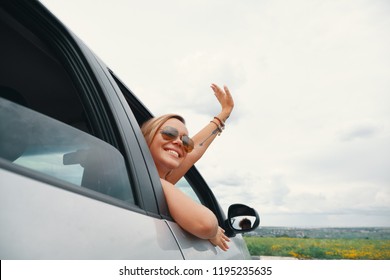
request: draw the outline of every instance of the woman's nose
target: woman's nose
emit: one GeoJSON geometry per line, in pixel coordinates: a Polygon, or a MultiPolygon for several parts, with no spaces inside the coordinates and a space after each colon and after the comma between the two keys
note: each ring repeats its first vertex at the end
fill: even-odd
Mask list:
{"type": "Polygon", "coordinates": [[[181,139],[181,137],[177,137],[176,139],[172,141],[172,142],[181,146],[183,145],[183,143],[181,139]]]}

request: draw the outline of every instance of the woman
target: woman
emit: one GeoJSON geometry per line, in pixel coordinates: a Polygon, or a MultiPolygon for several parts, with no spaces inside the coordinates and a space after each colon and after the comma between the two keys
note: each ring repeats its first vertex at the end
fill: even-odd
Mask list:
{"type": "Polygon", "coordinates": [[[225,235],[223,229],[218,226],[218,222],[213,212],[206,207],[194,201],[174,186],[185,174],[202,156],[212,142],[222,131],[229,116],[234,107],[234,103],[231,94],[226,86],[222,89],[213,83],[211,86],[217,99],[221,106],[221,112],[216,116],[201,130],[191,139],[188,136],[188,131],[185,125],[185,121],[181,116],[172,114],[162,116],[157,118],[153,118],[142,125],[141,129],[149,147],[159,175],[170,213],[175,221],[185,230],[202,239],[207,239],[214,245],[219,247],[225,251],[229,248],[226,242],[230,241],[225,235]]]}

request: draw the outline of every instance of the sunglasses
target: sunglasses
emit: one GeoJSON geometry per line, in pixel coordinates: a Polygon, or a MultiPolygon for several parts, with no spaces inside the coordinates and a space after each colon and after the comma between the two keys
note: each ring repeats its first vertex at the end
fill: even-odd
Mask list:
{"type": "Polygon", "coordinates": [[[183,147],[186,153],[190,153],[193,149],[194,147],[194,143],[192,139],[186,135],[184,135],[180,136],[178,131],[177,129],[173,127],[168,126],[164,128],[163,128],[160,132],[164,140],[168,140],[171,141],[176,140],[179,136],[181,141],[182,141],[183,147]]]}

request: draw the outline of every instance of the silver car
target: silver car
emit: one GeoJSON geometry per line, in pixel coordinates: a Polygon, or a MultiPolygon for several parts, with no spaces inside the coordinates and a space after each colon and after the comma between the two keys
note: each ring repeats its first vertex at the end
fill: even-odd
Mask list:
{"type": "Polygon", "coordinates": [[[1,0],[0,5],[0,246],[0,259],[249,259],[250,255],[241,234],[255,229],[259,224],[259,216],[253,208],[240,204],[229,206],[227,218],[214,195],[194,166],[177,185],[186,193],[213,211],[231,239],[229,251],[224,252],[207,241],[199,239],[180,228],[170,216],[157,172],[148,148],[138,125],[153,115],[103,62],[38,1],[26,0],[1,0]],[[251,227],[243,230],[236,225],[243,219],[250,219],[251,227]]]}

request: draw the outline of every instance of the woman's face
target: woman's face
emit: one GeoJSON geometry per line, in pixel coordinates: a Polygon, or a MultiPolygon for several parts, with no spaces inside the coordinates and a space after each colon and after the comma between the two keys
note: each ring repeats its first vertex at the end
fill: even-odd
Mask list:
{"type": "Polygon", "coordinates": [[[178,168],[185,158],[187,154],[184,149],[180,136],[173,140],[165,140],[161,134],[161,130],[168,126],[172,127],[178,130],[179,136],[188,135],[187,129],[183,123],[177,119],[173,118],[168,120],[162,125],[157,133],[154,138],[150,146],[150,150],[158,171],[161,178],[165,178],[166,174],[173,169],[178,168]]]}

